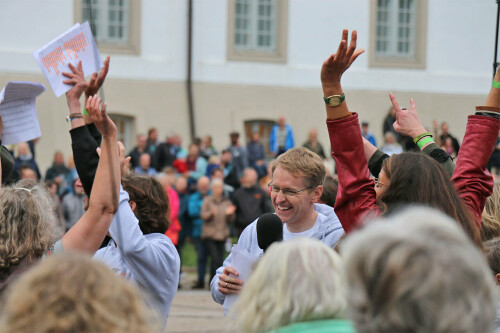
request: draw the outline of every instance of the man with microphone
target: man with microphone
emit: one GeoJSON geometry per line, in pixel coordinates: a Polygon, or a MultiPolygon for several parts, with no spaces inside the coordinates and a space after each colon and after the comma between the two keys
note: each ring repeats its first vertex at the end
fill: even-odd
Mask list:
{"type": "MultiPolygon", "coordinates": [[[[344,231],[332,207],[317,203],[323,191],[323,181],[325,177],[325,167],[320,157],[306,148],[294,148],[281,155],[273,162],[272,173],[272,180],[269,186],[272,202],[276,215],[283,221],[282,232],[283,242],[296,237],[310,237],[318,239],[330,247],[334,248],[344,233],[344,231]]],[[[223,304],[226,294],[239,294],[244,282],[238,278],[239,272],[231,265],[232,255],[230,254],[216,273],[210,284],[212,296],[216,302],[223,304]]],[[[263,254],[263,250],[259,247],[258,232],[270,231],[276,235],[276,241],[282,236],[266,226],[257,228],[258,219],[263,219],[262,225],[267,224],[269,216],[262,216],[244,229],[238,241],[238,245],[244,248],[251,254],[258,257],[263,254]]],[[[269,235],[261,235],[261,246],[263,237],[268,239],[269,235]]]]}

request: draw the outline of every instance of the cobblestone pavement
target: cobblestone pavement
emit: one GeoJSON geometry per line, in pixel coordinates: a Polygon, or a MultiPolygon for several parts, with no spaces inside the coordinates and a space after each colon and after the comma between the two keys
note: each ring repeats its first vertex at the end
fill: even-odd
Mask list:
{"type": "Polygon", "coordinates": [[[224,316],[222,306],[214,302],[209,291],[197,291],[179,290],[175,297],[170,312],[166,328],[166,332],[175,333],[186,333],[233,332],[236,330],[232,326],[232,321],[224,316]]]}

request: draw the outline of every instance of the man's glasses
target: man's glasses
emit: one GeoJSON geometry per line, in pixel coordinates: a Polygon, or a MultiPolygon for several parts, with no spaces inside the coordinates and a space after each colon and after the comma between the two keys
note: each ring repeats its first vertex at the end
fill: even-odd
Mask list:
{"type": "Polygon", "coordinates": [[[269,188],[272,193],[278,193],[281,191],[283,196],[288,197],[292,197],[296,196],[301,192],[309,189],[314,188],[314,186],[310,186],[300,190],[284,189],[282,189],[270,182],[268,185],[269,188]]]}

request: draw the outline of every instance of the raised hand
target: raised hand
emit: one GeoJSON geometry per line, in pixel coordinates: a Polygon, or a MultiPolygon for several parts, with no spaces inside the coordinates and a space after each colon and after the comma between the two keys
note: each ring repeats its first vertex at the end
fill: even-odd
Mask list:
{"type": "Polygon", "coordinates": [[[120,164],[121,175],[122,177],[126,175],[130,170],[130,162],[131,158],[130,156],[126,157],[126,151],[124,145],[121,141],[118,141],[119,154],[120,164]]]}
{"type": "Polygon", "coordinates": [[[394,95],[390,92],[389,96],[394,108],[396,112],[396,120],[393,125],[395,131],[403,135],[408,136],[414,138],[423,133],[427,131],[423,126],[418,115],[416,106],[413,99],[410,100],[411,109],[401,108],[394,95]]]}
{"type": "Polygon", "coordinates": [[[71,73],[67,72],[63,72],[62,74],[69,79],[63,81],[63,83],[68,84],[72,84],[74,85],[66,94],[68,104],[79,102],[79,98],[81,97],[82,93],[88,89],[88,85],[85,79],[83,69],[82,63],[80,60],[75,68],[74,64],[69,63],[69,66],[72,71],[71,73]]]}
{"type": "Polygon", "coordinates": [[[101,108],[101,98],[95,95],[86,100],[86,109],[92,122],[93,122],[102,135],[103,137],[112,136],[112,135],[117,136],[117,129],[114,123],[109,117],[106,112],[107,103],[104,103],[101,108]]]}
{"type": "Polygon", "coordinates": [[[87,101],[89,97],[96,95],[100,88],[103,84],[109,70],[110,57],[108,56],[104,62],[103,65],[104,65],[99,74],[97,72],[93,73],[87,87],[85,91],[85,96],[87,101]]]}
{"type": "Polygon", "coordinates": [[[328,85],[333,85],[339,82],[343,73],[347,70],[356,59],[360,55],[364,52],[364,49],[356,49],[357,39],[357,34],[356,30],[352,31],[350,44],[347,47],[348,41],[348,30],[344,29],[342,33],[342,39],[336,53],[331,55],[323,64],[321,71],[321,79],[323,86],[328,85]]]}

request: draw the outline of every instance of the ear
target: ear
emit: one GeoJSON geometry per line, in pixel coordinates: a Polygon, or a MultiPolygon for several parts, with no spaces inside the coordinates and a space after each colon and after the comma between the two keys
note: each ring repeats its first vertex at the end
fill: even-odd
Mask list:
{"type": "Polygon", "coordinates": [[[323,186],[321,185],[315,188],[313,192],[313,197],[312,199],[314,203],[320,202],[319,201],[323,192],[323,186]]]}
{"type": "Polygon", "coordinates": [[[496,277],[495,275],[497,285],[499,285],[500,287],[500,273],[498,273],[497,275],[496,273],[496,277]]]}
{"type": "Polygon", "coordinates": [[[136,207],[136,202],[131,200],[130,199],[129,204],[130,206],[132,211],[135,213],[136,207]]]}

